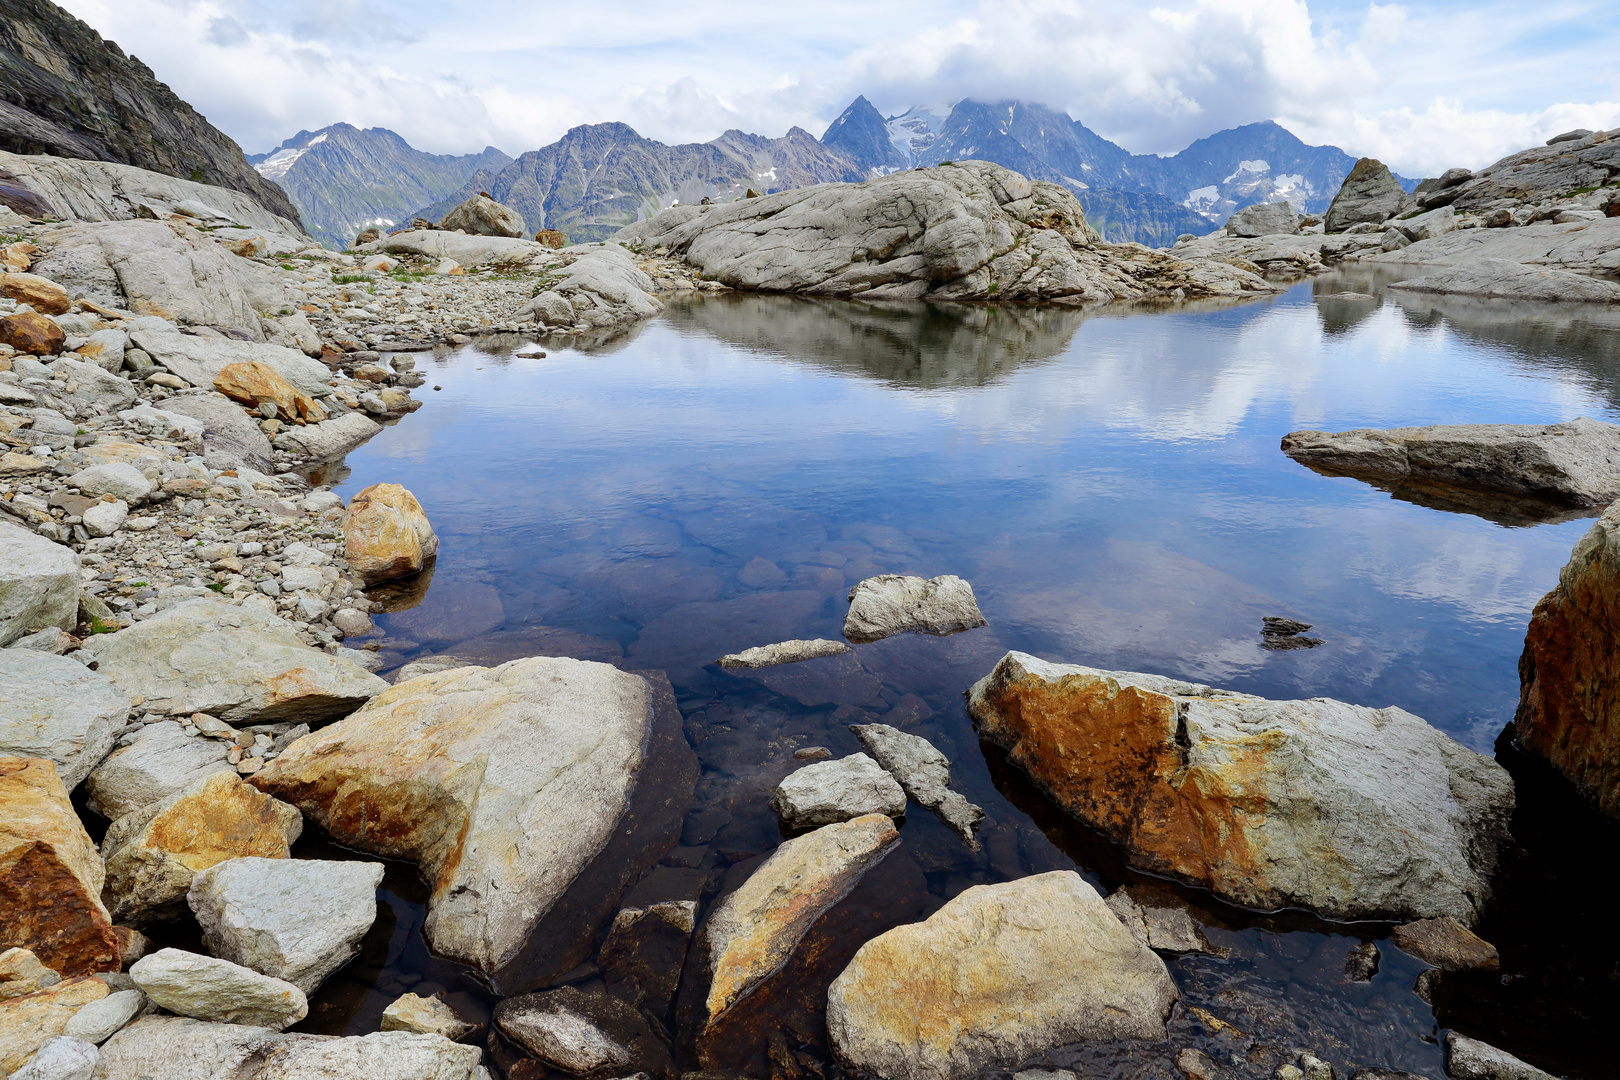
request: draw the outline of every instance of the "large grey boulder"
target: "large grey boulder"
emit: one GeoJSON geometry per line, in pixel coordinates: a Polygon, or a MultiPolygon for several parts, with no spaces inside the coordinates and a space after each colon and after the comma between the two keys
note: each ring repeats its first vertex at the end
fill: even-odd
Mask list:
{"type": "Polygon", "coordinates": [[[1297,214],[1291,204],[1286,201],[1256,204],[1237,210],[1227,221],[1224,227],[1227,234],[1235,237],[1252,238],[1281,234],[1298,235],[1300,231],[1297,214]]]}
{"type": "Polygon", "coordinates": [[[1372,709],[1327,699],[1273,701],[1160,676],[1052,663],[1011,651],[970,691],[968,708],[981,737],[1008,750],[1009,763],[1021,769],[1061,807],[1121,846],[1131,866],[1200,886],[1241,906],[1269,910],[1297,905],[1331,918],[1403,921],[1447,915],[1472,925],[1488,898],[1492,871],[1514,806],[1514,784],[1504,769],[1399,708],[1372,709]]]}
{"type": "Polygon", "coordinates": [[[115,499],[134,504],[144,500],[153,492],[154,485],[140,470],[125,462],[108,462],[89,466],[74,473],[67,478],[67,486],[78,488],[83,495],[92,498],[99,498],[104,495],[112,495],[115,499]]]}
{"type": "Polygon", "coordinates": [[[1483,1042],[1465,1037],[1454,1031],[1448,1031],[1446,1035],[1446,1072],[1454,1080],[1554,1080],[1550,1074],[1529,1064],[1506,1052],[1483,1042]]]}
{"type": "Polygon", "coordinates": [[[381,431],[383,427],[360,412],[349,412],[319,423],[285,429],[274,440],[274,447],[305,461],[314,462],[337,460],[381,431]]]}
{"type": "Polygon", "coordinates": [[[164,401],[165,410],[199,420],[204,424],[203,445],[205,462],[210,469],[226,470],[246,467],[268,475],[276,471],[271,461],[271,442],[257,424],[240,405],[217,393],[177,395],[164,401]]]}
{"type": "Polygon", "coordinates": [[[1458,220],[1448,205],[1412,216],[1398,219],[1393,223],[1394,227],[1409,240],[1414,242],[1432,239],[1455,230],[1458,226],[1458,220]]]}
{"type": "Polygon", "coordinates": [[[448,212],[440,222],[440,228],[449,231],[459,230],[472,235],[520,238],[524,236],[525,230],[523,218],[518,212],[496,201],[482,192],[471,197],[448,212]]]}
{"type": "Polygon", "coordinates": [[[187,899],[213,955],[294,984],[308,994],[358,953],[361,941],[376,919],[376,892],[385,868],[376,862],[268,859],[249,857],[226,860],[200,873],[193,879],[187,899]]]}
{"type": "Polygon", "coordinates": [[[973,831],[984,816],[983,810],[949,788],[950,774],[948,758],[926,739],[883,724],[852,725],[850,729],[880,766],[897,779],[910,798],[937,815],[976,850],[978,846],[973,831]]]}
{"type": "Polygon", "coordinates": [[[828,990],[827,1026],[833,1050],[845,1067],[888,1080],[956,1080],[990,1068],[1007,1069],[1066,1045],[1084,1041],[1165,1038],[1167,1020],[1179,993],[1162,959],[1137,941],[1112,913],[1092,887],[1070,870],[966,889],[923,922],[895,928],[866,943],[828,990]]]}
{"type": "Polygon", "coordinates": [[[128,380],[110,373],[93,363],[64,357],[49,365],[52,372],[66,377],[76,388],[73,396],[92,403],[110,411],[125,409],[135,402],[138,395],[135,386],[128,380]]]}
{"type": "Polygon", "coordinates": [[[72,790],[110,753],[131,709],[131,699],[112,682],[73,659],[32,650],[0,649],[0,756],[45,758],[54,762],[65,789],[72,790]]]}
{"type": "Polygon", "coordinates": [[[128,971],[136,986],[159,1006],[175,1014],[196,1019],[265,1027],[279,1031],[305,1017],[308,1013],[306,995],[293,984],[257,973],[241,965],[172,948],[165,948],[141,958],[128,971]]]}
{"type": "Polygon", "coordinates": [[[1393,283],[1387,287],[1396,290],[1533,301],[1603,303],[1620,303],[1620,284],[1557,268],[1527,265],[1498,258],[1483,257],[1430,274],[1393,283]]]}
{"type": "Polygon", "coordinates": [[[79,558],[72,550],[4,520],[0,520],[0,646],[8,645],[31,632],[52,626],[71,632],[77,625],[79,586],[79,558]]]}
{"type": "Polygon", "coordinates": [[[290,624],[251,605],[235,606],[222,601],[198,598],[176,606],[96,643],[101,672],[131,694],[143,694],[148,710],[181,715],[203,712],[232,724],[279,722],[321,723],[342,717],[388,687],[387,683],[356,665],[307,646],[290,624]]]}
{"type": "Polygon", "coordinates": [[[516,238],[470,235],[438,230],[409,230],[357,247],[354,251],[368,253],[377,252],[420,255],[435,259],[451,259],[459,265],[468,268],[484,264],[513,264],[526,262],[534,257],[551,255],[553,250],[535,241],[516,238]]]}
{"type": "Polygon", "coordinates": [[[872,642],[898,633],[915,632],[943,635],[987,625],[978,608],[971,585],[959,576],[944,575],[929,579],[912,576],[885,574],[866,579],[854,586],[849,595],[850,608],[846,615],[844,634],[848,640],[858,643],[872,642]]]}
{"type": "Polygon", "coordinates": [[[1235,296],[1275,291],[1257,275],[1216,261],[1191,263],[1133,246],[1103,245],[1071,191],[1055,183],[1031,180],[990,162],[966,161],[901,172],[857,184],[822,184],[714,206],[678,206],[621,230],[612,239],[629,247],[666,247],[724,284],[740,290],[865,298],[1101,302],[1160,296],[1235,296]]]}
{"type": "Polygon", "coordinates": [[[819,762],[802,767],[784,778],[773,795],[771,806],[789,829],[813,828],[870,814],[883,814],[895,819],[905,814],[906,795],[893,776],[863,752],[840,759],[819,762]]]}
{"type": "Polygon", "coordinates": [[[1376,159],[1362,158],[1356,162],[1330,206],[1324,220],[1325,230],[1330,233],[1341,232],[1353,225],[1362,223],[1381,224],[1401,212],[1408,198],[1388,168],[1376,159]]]}
{"type": "Polygon", "coordinates": [[[85,782],[90,809],[113,821],[177,795],[213,773],[236,773],[227,762],[228,745],[220,740],[187,736],[178,722],[165,721],[146,725],[129,745],[117,749],[89,774],[85,782]]]}
{"type": "Polygon", "coordinates": [[[1473,174],[1463,182],[1454,205],[1463,210],[1479,210],[1506,199],[1521,203],[1533,203],[1573,191],[1602,187],[1613,182],[1614,173],[1620,168],[1620,128],[1606,132],[1568,132],[1554,142],[1514,153],[1473,174]]]}
{"type": "Polygon", "coordinates": [[[575,315],[602,306],[603,301],[624,318],[646,318],[663,311],[663,304],[653,294],[654,284],[625,248],[617,244],[579,245],[568,250],[575,257],[552,289],[567,300],[575,315]]]}
{"type": "Polygon", "coordinates": [[[325,398],[331,395],[331,372],[322,364],[297,350],[279,345],[152,330],[138,330],[131,335],[132,342],[171,372],[192,385],[211,390],[220,371],[230,364],[256,362],[269,366],[301,393],[312,398],[325,398]]]}
{"type": "Polygon", "coordinates": [[[1572,421],[1549,425],[1434,425],[1420,428],[1360,429],[1345,432],[1297,431],[1282,438],[1282,452],[1308,467],[1366,478],[1397,481],[1419,480],[1578,507],[1604,505],[1620,496],[1620,426],[1582,417],[1572,421]]]}

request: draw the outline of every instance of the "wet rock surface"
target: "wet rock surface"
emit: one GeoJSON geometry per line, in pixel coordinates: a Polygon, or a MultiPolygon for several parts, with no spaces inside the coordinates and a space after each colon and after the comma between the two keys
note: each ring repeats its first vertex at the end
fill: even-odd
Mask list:
{"type": "Polygon", "coordinates": [[[604,992],[566,988],[509,998],[496,1007],[493,1018],[497,1029],[547,1067],[580,1076],[622,1076],[642,1072],[661,1077],[669,1074],[669,1053],[637,1009],[604,992]]]}
{"type": "Polygon", "coordinates": [[[852,725],[850,729],[876,761],[900,783],[908,797],[936,814],[971,846],[977,847],[973,831],[984,816],[983,810],[949,788],[950,774],[948,758],[925,739],[884,724],[852,725]]]}
{"type": "Polygon", "coordinates": [[[846,653],[850,651],[845,643],[821,639],[811,640],[795,640],[747,649],[721,657],[718,662],[723,668],[760,668],[846,653]]]}
{"type": "Polygon", "coordinates": [[[1496,971],[1500,969],[1500,957],[1495,946],[1483,940],[1455,919],[1443,917],[1406,924],[1395,928],[1390,938],[1395,946],[1444,971],[1496,971]]]}
{"type": "Polygon", "coordinates": [[[880,575],[860,582],[849,593],[850,607],[844,623],[844,635],[853,643],[871,642],[896,634],[910,632],[944,635],[986,625],[969,583],[953,574],[928,579],[899,575],[880,575]]]}
{"type": "Polygon", "coordinates": [[[772,799],[771,805],[781,818],[785,828],[792,830],[808,829],[874,814],[882,814],[894,818],[904,817],[906,795],[892,775],[866,754],[855,754],[838,760],[818,762],[796,770],[783,780],[772,799]]]}

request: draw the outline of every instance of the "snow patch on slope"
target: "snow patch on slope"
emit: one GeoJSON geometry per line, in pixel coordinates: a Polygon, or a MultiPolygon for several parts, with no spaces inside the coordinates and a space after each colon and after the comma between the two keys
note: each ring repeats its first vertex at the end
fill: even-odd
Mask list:
{"type": "Polygon", "coordinates": [[[903,114],[888,118],[886,126],[891,143],[907,158],[908,167],[914,167],[921,161],[927,159],[927,151],[938,138],[939,132],[947,119],[953,105],[926,107],[913,107],[903,114]]]}

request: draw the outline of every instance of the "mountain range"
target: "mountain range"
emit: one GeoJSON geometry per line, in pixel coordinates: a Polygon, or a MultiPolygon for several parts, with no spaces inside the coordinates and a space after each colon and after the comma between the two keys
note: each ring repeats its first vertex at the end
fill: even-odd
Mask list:
{"type": "Polygon", "coordinates": [[[1092,224],[1110,241],[1165,246],[1183,233],[1210,233],[1235,210],[1253,203],[1286,199],[1302,212],[1324,212],[1356,160],[1337,147],[1308,145],[1271,120],[1221,131],[1172,156],[1135,155],[1056,110],[1034,103],[961,101],[886,117],[860,96],[817,138],[797,126],[779,139],[730,130],[710,142],[668,145],[644,138],[622,122],[576,126],[555,143],[512,159],[493,147],[475,155],[449,157],[418,152],[392,131],[339,125],[297,135],[268,154],[249,156],[259,174],[285,187],[313,234],[342,245],[368,224],[387,227],[419,217],[437,221],[455,205],[482,190],[522,215],[528,232],[557,228],[576,243],[603,239],[624,226],[679,202],[722,201],[824,182],[856,182],[898,170],[968,159],[990,160],[1031,177],[1062,183],[1077,194],[1092,224]]]}

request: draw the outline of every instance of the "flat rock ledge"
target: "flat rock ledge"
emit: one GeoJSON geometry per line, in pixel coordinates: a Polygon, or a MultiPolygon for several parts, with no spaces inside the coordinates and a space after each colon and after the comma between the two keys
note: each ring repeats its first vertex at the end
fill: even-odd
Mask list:
{"type": "Polygon", "coordinates": [[[1497,763],[1454,742],[1421,719],[1398,708],[1375,709],[1324,699],[1273,701],[1160,676],[1052,663],[1012,651],[970,691],[968,707],[982,737],[994,743],[1062,808],[1119,845],[1131,866],[1205,888],[1235,904],[1264,911],[1299,906],[1329,918],[1410,920],[1450,916],[1472,926],[1488,896],[1491,873],[1514,806],[1514,782],[1497,763]]]}
{"type": "Polygon", "coordinates": [[[847,644],[825,639],[796,639],[747,649],[740,652],[723,656],[718,661],[719,665],[726,668],[759,668],[842,654],[851,651],[847,644]]]}
{"type": "Polygon", "coordinates": [[[1416,480],[1575,507],[1603,506],[1620,496],[1620,426],[1584,417],[1549,425],[1435,425],[1425,427],[1351,430],[1346,432],[1296,431],[1282,438],[1283,453],[1310,468],[1359,477],[1397,481],[1416,480]]]}
{"type": "Polygon", "coordinates": [[[1497,258],[1482,258],[1429,274],[1392,283],[1387,287],[1395,290],[1504,299],[1555,302],[1603,303],[1620,303],[1620,283],[1598,279],[1572,271],[1544,266],[1533,266],[1497,258]]]}

